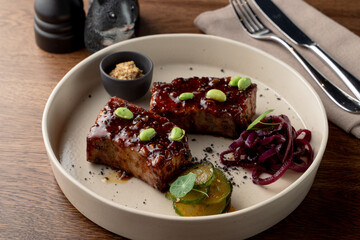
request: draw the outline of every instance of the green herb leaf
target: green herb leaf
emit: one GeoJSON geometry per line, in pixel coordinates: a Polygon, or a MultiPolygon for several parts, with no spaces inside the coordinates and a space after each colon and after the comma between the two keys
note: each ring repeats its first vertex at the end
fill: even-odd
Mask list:
{"type": "Polygon", "coordinates": [[[274,111],[274,109],[269,109],[271,110],[268,110],[262,114],[251,123],[247,128],[247,130],[250,130],[251,129],[263,119],[265,118],[268,113],[269,115],[269,113],[274,111]]]}
{"type": "Polygon", "coordinates": [[[176,197],[183,197],[189,192],[192,190],[195,182],[196,176],[194,173],[190,172],[189,174],[182,176],[178,177],[170,186],[170,193],[174,195],[176,197]]]}
{"type": "Polygon", "coordinates": [[[207,196],[205,197],[209,197],[209,195],[205,192],[201,190],[194,188],[191,190],[199,192],[205,195],[207,196]]]}

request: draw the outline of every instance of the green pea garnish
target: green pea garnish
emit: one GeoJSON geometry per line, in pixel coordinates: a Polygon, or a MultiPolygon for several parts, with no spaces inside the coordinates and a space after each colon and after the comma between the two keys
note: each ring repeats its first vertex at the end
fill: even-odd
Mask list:
{"type": "Polygon", "coordinates": [[[247,77],[243,77],[239,79],[238,84],[238,86],[237,84],[239,90],[244,90],[250,86],[251,84],[251,79],[247,77]]]}
{"type": "Polygon", "coordinates": [[[185,92],[181,94],[180,95],[178,98],[183,101],[186,100],[188,100],[194,98],[194,94],[190,92],[185,92]]]}
{"type": "Polygon", "coordinates": [[[171,131],[170,134],[169,139],[175,141],[180,141],[185,135],[185,130],[182,129],[178,127],[174,127],[171,131]]]}
{"type": "Polygon", "coordinates": [[[220,90],[216,89],[212,89],[210,90],[206,93],[206,97],[220,102],[224,102],[226,101],[226,97],[225,93],[220,90]]]}
{"type": "Polygon", "coordinates": [[[150,141],[154,136],[155,138],[156,132],[154,128],[147,128],[149,129],[144,129],[140,131],[139,138],[142,141],[150,141]]]}
{"type": "Polygon", "coordinates": [[[126,119],[132,119],[133,117],[133,113],[127,108],[123,107],[120,107],[115,110],[115,115],[121,118],[126,119]]]}
{"type": "Polygon", "coordinates": [[[233,87],[237,87],[238,85],[238,83],[241,78],[240,76],[236,76],[230,80],[229,85],[233,87]]]}

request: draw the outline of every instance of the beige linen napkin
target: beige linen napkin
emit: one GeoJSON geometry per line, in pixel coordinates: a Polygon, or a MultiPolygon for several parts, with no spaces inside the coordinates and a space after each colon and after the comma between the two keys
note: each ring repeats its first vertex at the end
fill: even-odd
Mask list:
{"type": "MultiPolygon", "coordinates": [[[[355,137],[360,138],[360,114],[353,114],[346,112],[338,107],[327,97],[310,76],[289,52],[278,44],[271,41],[257,40],[248,36],[241,27],[239,22],[234,13],[232,7],[229,5],[226,7],[212,11],[201,13],[194,21],[195,25],[202,31],[207,34],[221,36],[242,42],[260,49],[274,56],[288,64],[300,73],[313,87],[321,98],[326,110],[328,118],[330,121],[348,133],[353,134],[355,137]]],[[[360,79],[360,38],[356,35],[324,15],[306,3],[301,0],[272,0],[286,14],[292,19],[294,23],[316,42],[331,56],[338,61],[341,65],[355,76],[360,79]]],[[[298,46],[294,47],[310,62],[333,83],[340,87],[351,95],[351,93],[338,77],[315,55],[309,50],[298,46]]],[[[286,39],[264,16],[253,1],[248,1],[254,10],[266,26],[270,28],[273,32],[286,39]]]]}

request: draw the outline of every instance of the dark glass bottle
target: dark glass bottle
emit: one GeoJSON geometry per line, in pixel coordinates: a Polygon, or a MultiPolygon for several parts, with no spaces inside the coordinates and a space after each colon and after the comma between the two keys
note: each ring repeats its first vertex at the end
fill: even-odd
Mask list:
{"type": "Polygon", "coordinates": [[[34,23],[35,39],[38,46],[45,51],[55,53],[66,53],[75,51],[84,47],[84,32],[85,14],[82,0],[35,0],[34,5],[35,12],[34,17],[34,23]]]}

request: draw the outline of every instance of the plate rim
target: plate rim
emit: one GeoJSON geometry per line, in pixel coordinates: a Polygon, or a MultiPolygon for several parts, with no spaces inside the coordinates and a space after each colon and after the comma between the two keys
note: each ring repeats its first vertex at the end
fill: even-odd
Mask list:
{"type": "MultiPolygon", "coordinates": [[[[104,203],[120,210],[139,215],[171,221],[184,221],[189,222],[228,218],[248,212],[274,201],[287,193],[297,186],[311,171],[316,171],[321,162],[318,158],[323,156],[326,147],[328,136],[328,123],[325,109],[320,98],[314,89],[306,79],[292,67],[286,63],[270,54],[264,51],[247,44],[226,38],[211,35],[188,33],[171,33],[169,34],[161,34],[138,37],[117,43],[103,49],[83,59],[64,75],[64,77],[60,80],[52,91],[47,101],[43,112],[42,121],[42,133],[45,146],[51,164],[57,168],[65,177],[79,188],[91,196],[104,203]],[[311,92],[316,99],[320,108],[325,123],[322,130],[320,132],[322,133],[321,142],[314,162],[319,160],[319,164],[312,164],[301,176],[280,192],[265,200],[248,207],[225,214],[208,216],[192,217],[188,217],[174,216],[150,212],[121,205],[111,201],[87,188],[65,170],[56,156],[49,140],[47,126],[47,117],[50,107],[62,85],[69,81],[69,76],[79,68],[106,52],[110,52],[119,46],[127,44],[130,42],[145,41],[149,39],[164,38],[179,38],[177,37],[194,38],[202,38],[213,39],[216,41],[223,41],[251,49],[251,50],[267,56],[272,60],[284,66],[296,74],[311,92]]],[[[68,197],[63,193],[66,198],[68,197]]]]}

